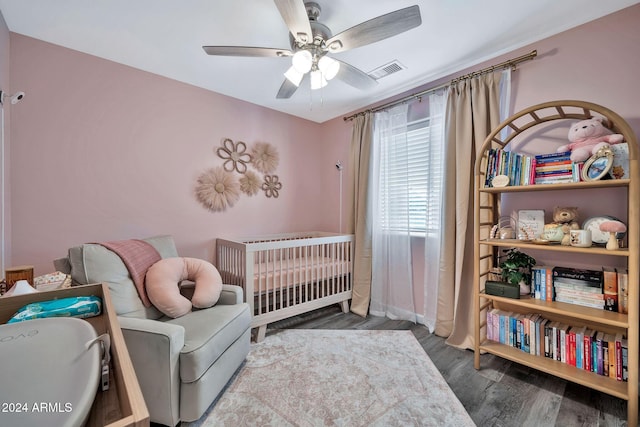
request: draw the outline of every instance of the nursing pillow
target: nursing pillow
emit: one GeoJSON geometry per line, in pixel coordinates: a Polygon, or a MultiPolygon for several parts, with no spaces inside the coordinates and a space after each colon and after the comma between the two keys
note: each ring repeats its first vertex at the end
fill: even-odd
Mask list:
{"type": "Polygon", "coordinates": [[[220,296],[222,288],[222,279],[217,269],[210,263],[201,259],[180,257],[163,259],[153,264],[147,271],[145,281],[146,292],[152,304],[168,317],[175,318],[182,316],[191,311],[192,307],[201,308],[207,308],[216,304],[220,296]],[[191,301],[180,293],[179,284],[184,280],[195,281],[195,289],[191,301]]]}

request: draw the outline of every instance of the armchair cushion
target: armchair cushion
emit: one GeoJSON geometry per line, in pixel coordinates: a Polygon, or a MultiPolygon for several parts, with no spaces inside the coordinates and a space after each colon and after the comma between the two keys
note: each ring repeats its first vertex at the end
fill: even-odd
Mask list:
{"type": "Polygon", "coordinates": [[[221,355],[247,330],[251,321],[251,314],[247,304],[225,305],[218,304],[214,309],[195,310],[187,316],[167,320],[165,323],[184,327],[185,332],[184,343],[180,353],[180,378],[183,383],[190,383],[199,380],[221,355]]]}
{"type": "Polygon", "coordinates": [[[210,263],[204,260],[194,258],[174,257],[160,260],[149,268],[146,275],[146,291],[153,305],[166,315],[173,318],[180,317],[191,311],[192,306],[198,308],[207,308],[213,306],[218,301],[222,288],[222,279],[216,268],[210,263]],[[195,281],[195,289],[190,300],[181,294],[179,284],[184,280],[195,281]]]}

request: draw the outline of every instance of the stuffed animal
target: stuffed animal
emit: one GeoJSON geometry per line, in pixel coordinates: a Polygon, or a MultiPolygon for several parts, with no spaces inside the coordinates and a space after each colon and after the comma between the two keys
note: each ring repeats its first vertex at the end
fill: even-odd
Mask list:
{"type": "Polygon", "coordinates": [[[576,230],[580,228],[578,222],[576,221],[577,217],[577,207],[554,207],[553,219],[554,223],[562,230],[562,235],[561,244],[569,246],[570,244],[570,230],[576,230]]]}
{"type": "Polygon", "coordinates": [[[564,145],[558,148],[557,152],[571,151],[570,159],[574,162],[581,162],[587,160],[591,155],[596,154],[599,149],[606,146],[621,143],[623,140],[623,135],[614,133],[606,127],[607,123],[605,118],[591,118],[574,124],[569,130],[568,137],[570,144],[564,145]]]}
{"type": "Polygon", "coordinates": [[[220,296],[222,288],[222,279],[217,269],[210,263],[204,260],[193,258],[176,257],[163,259],[153,264],[147,271],[145,279],[145,286],[149,298],[155,307],[168,317],[175,318],[182,316],[191,311],[192,307],[201,308],[207,308],[216,304],[220,296]],[[190,300],[181,294],[179,285],[184,280],[195,281],[195,289],[190,300]]]}

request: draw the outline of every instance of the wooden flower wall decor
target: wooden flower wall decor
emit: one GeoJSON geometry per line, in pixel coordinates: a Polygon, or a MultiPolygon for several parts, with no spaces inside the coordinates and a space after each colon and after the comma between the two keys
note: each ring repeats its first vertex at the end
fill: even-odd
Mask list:
{"type": "Polygon", "coordinates": [[[271,144],[264,142],[257,142],[248,150],[247,144],[241,141],[235,142],[229,138],[223,138],[220,146],[214,149],[215,153],[223,162],[222,166],[208,169],[198,177],[195,192],[197,200],[206,208],[213,212],[219,212],[233,206],[239,199],[241,193],[252,197],[262,190],[267,198],[278,198],[283,185],[278,176],[274,174],[279,164],[279,155],[277,149],[271,144]],[[250,166],[262,175],[262,179],[256,172],[249,170],[250,166]]]}
{"type": "Polygon", "coordinates": [[[283,183],[279,182],[279,177],[276,175],[265,175],[264,179],[264,183],[262,185],[262,189],[265,193],[266,197],[271,198],[271,197],[276,198],[279,196],[279,192],[282,188],[282,184],[283,183]]]}
{"type": "Polygon", "coordinates": [[[224,169],[229,172],[237,171],[238,173],[243,174],[247,171],[247,165],[251,160],[251,156],[246,151],[246,144],[241,141],[234,143],[231,139],[225,138],[222,143],[222,147],[219,147],[216,151],[217,155],[225,161],[223,165],[224,169]]]}

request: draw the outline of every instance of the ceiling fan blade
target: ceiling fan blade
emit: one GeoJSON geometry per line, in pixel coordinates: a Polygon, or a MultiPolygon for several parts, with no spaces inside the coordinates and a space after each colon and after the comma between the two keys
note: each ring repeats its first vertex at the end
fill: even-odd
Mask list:
{"type": "Polygon", "coordinates": [[[374,88],[378,83],[377,81],[364,72],[353,66],[340,60],[340,68],[336,77],[346,83],[358,89],[365,90],[374,88]]]}
{"type": "Polygon", "coordinates": [[[313,37],[309,20],[303,0],[274,0],[275,3],[283,19],[296,41],[307,43],[312,41],[313,37]]]}
{"type": "Polygon", "coordinates": [[[330,38],[325,43],[330,52],[340,52],[373,43],[391,37],[409,30],[420,25],[422,21],[418,4],[414,5],[372,19],[350,28],[330,38]]]}
{"type": "Polygon", "coordinates": [[[284,57],[294,55],[291,51],[287,49],[268,48],[258,47],[232,46],[203,46],[204,51],[209,55],[228,56],[257,57],[284,57]]]}
{"type": "Polygon", "coordinates": [[[291,82],[286,78],[285,78],[277,94],[276,98],[279,99],[287,99],[291,97],[296,91],[299,87],[297,86],[291,82]]]}

